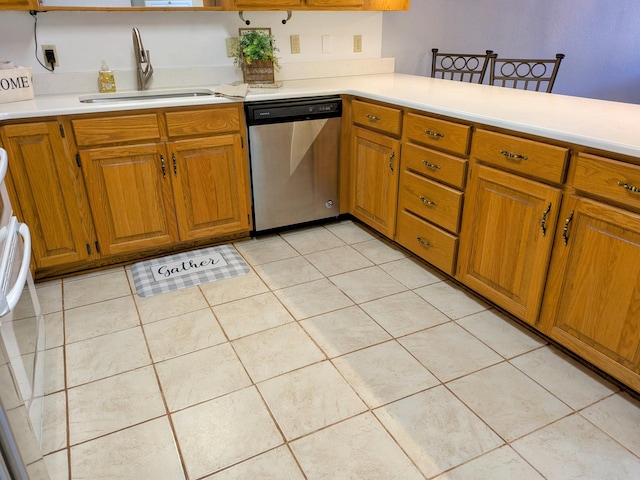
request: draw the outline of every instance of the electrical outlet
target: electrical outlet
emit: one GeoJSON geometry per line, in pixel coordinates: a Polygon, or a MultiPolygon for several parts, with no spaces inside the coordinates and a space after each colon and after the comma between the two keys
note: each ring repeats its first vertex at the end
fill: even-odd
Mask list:
{"type": "Polygon", "coordinates": [[[239,38],[237,37],[229,37],[231,38],[226,38],[226,53],[228,58],[231,58],[235,56],[234,54],[239,38]]]}
{"type": "Polygon", "coordinates": [[[57,52],[55,45],[42,45],[42,51],[45,64],[51,67],[58,67],[59,65],[58,57],[57,52]]]}
{"type": "Polygon", "coordinates": [[[356,53],[362,53],[362,35],[354,35],[353,40],[353,52],[356,53]]]}
{"type": "Polygon", "coordinates": [[[301,50],[300,49],[300,39],[299,35],[291,35],[290,38],[291,54],[300,54],[301,50]]]}

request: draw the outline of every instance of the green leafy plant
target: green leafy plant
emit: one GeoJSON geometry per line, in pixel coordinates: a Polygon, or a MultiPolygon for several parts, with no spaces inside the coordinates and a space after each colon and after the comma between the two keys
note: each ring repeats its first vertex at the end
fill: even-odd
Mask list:
{"type": "Polygon", "coordinates": [[[276,54],[279,51],[275,44],[275,38],[267,29],[252,29],[243,31],[234,47],[233,56],[234,54],[234,64],[240,66],[243,64],[250,65],[256,61],[271,61],[276,70],[280,68],[279,60],[276,54]]]}

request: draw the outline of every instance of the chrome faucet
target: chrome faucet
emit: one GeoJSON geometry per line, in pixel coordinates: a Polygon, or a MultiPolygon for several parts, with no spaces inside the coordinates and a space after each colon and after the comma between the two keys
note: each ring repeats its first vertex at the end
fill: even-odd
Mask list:
{"type": "Polygon", "coordinates": [[[144,49],[139,31],[137,27],[133,27],[133,46],[136,59],[138,88],[140,90],[146,90],[153,74],[153,68],[151,64],[149,51],[144,49]]]}

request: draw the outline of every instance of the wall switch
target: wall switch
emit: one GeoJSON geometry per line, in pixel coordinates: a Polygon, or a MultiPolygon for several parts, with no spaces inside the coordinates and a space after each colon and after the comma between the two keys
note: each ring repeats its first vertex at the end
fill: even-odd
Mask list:
{"type": "Polygon", "coordinates": [[[362,35],[354,35],[353,40],[353,52],[356,53],[361,53],[362,51],[362,35]]]}
{"type": "Polygon", "coordinates": [[[299,35],[290,35],[290,40],[291,54],[299,54],[301,50],[300,49],[300,39],[299,35]]]}
{"type": "Polygon", "coordinates": [[[226,53],[228,58],[231,58],[235,56],[234,53],[235,52],[238,41],[238,37],[229,37],[231,38],[226,38],[226,53]]]}
{"type": "Polygon", "coordinates": [[[60,66],[59,65],[58,57],[55,45],[42,45],[42,51],[45,64],[51,68],[60,66]]]}
{"type": "Polygon", "coordinates": [[[331,53],[332,49],[331,40],[331,36],[329,35],[323,35],[322,38],[322,53],[331,53]]]}

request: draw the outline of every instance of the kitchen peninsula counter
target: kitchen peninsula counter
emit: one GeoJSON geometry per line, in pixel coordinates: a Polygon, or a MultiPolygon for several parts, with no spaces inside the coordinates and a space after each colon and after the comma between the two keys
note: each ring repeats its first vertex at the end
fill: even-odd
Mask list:
{"type": "MultiPolygon", "coordinates": [[[[281,88],[250,89],[246,102],[334,94],[348,94],[459,119],[624,155],[640,158],[640,105],[553,94],[539,93],[486,85],[478,85],[411,75],[392,74],[354,76],[286,81],[281,88]]],[[[79,103],[80,94],[66,95],[37,96],[32,100],[0,105],[0,121],[75,114],[229,103],[237,100],[214,96],[187,97],[134,101],[87,103],[79,103]]],[[[196,88],[215,88],[215,85],[201,85],[196,88]]]]}

